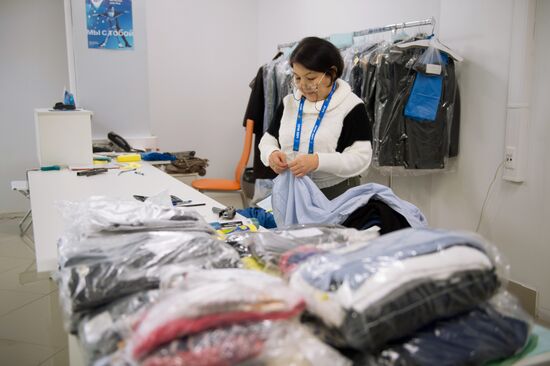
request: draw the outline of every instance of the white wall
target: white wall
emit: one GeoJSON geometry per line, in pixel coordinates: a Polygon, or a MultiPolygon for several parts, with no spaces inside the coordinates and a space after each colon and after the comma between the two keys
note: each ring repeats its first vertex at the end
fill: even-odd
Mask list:
{"type": "MultiPolygon", "coordinates": [[[[513,0],[393,1],[372,1],[350,0],[339,2],[337,12],[332,1],[296,1],[284,0],[276,2],[261,1],[259,7],[259,56],[263,63],[271,57],[277,44],[297,40],[306,35],[326,36],[333,32],[346,32],[391,23],[422,19],[433,15],[437,19],[439,39],[466,58],[458,67],[462,104],[460,152],[450,171],[432,176],[408,177],[393,177],[393,189],[399,196],[412,202],[423,210],[432,226],[458,229],[475,230],[485,195],[497,167],[503,159],[510,44],[513,0]],[[279,20],[285,17],[285,25],[279,20]]],[[[546,262],[550,256],[550,226],[546,223],[550,222],[550,165],[545,157],[550,153],[547,140],[550,135],[550,126],[547,108],[549,96],[550,74],[546,62],[550,57],[547,45],[550,34],[550,1],[539,1],[537,5],[535,80],[533,91],[532,116],[529,141],[529,164],[525,183],[517,184],[503,181],[499,176],[492,190],[479,232],[498,246],[509,260],[511,267],[511,278],[539,291],[539,315],[550,320],[550,267],[546,262]]],[[[387,178],[370,171],[366,179],[387,183],[387,178]]]]}
{"type": "Polygon", "coordinates": [[[147,11],[148,45],[152,133],[159,137],[159,145],[162,150],[173,151],[195,150],[198,156],[211,160],[206,175],[212,177],[233,178],[235,166],[240,157],[244,135],[242,122],[250,90],[247,84],[255,75],[259,65],[257,61],[257,6],[255,0],[207,0],[203,1],[181,0],[155,0],[154,6],[149,5],[147,11]]]}
{"type": "MultiPolygon", "coordinates": [[[[443,227],[459,228],[472,230],[477,224],[483,199],[497,167],[503,160],[510,44],[513,1],[469,1],[443,1],[441,9],[441,35],[450,46],[465,56],[466,60],[460,67],[460,85],[462,89],[462,118],[460,154],[456,174],[434,177],[432,197],[432,224],[443,227]],[[468,28],[462,25],[467,16],[468,28]]],[[[550,320],[550,268],[546,262],[550,255],[550,228],[549,161],[546,157],[550,152],[546,138],[550,137],[550,123],[547,110],[550,93],[548,89],[550,74],[546,64],[550,54],[547,46],[550,35],[550,1],[538,1],[536,10],[534,80],[529,138],[528,166],[525,182],[521,184],[502,181],[500,171],[490,196],[480,230],[481,234],[499,246],[510,261],[512,279],[534,288],[539,292],[539,314],[550,320]]]]}
{"type": "Polygon", "coordinates": [[[0,95],[0,213],[25,211],[29,206],[28,200],[21,195],[10,190],[10,180],[24,180],[26,169],[36,168],[38,164],[36,155],[34,129],[34,107],[51,107],[56,102],[62,100],[63,88],[68,85],[67,59],[64,22],[63,0],[1,0],[0,6],[0,95]]]}
{"type": "Polygon", "coordinates": [[[72,9],[73,37],[77,100],[78,105],[94,112],[92,123],[93,138],[105,139],[109,131],[114,131],[124,137],[139,137],[150,136],[149,96],[147,54],[146,7],[146,0],[133,0],[132,5],[134,36],[134,50],[126,49],[118,50],[96,49],[88,49],[86,22],[85,0],[70,0],[72,9]]]}

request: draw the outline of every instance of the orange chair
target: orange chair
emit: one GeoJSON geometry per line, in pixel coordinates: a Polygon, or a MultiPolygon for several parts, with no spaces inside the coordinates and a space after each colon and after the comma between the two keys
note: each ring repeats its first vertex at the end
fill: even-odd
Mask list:
{"type": "Polygon", "coordinates": [[[246,207],[246,198],[242,189],[241,188],[241,180],[244,170],[248,163],[252,145],[253,131],[254,121],[250,119],[247,119],[246,124],[246,131],[245,140],[242,153],[239,161],[235,170],[235,176],[233,180],[229,179],[225,179],[207,178],[195,180],[192,183],[192,187],[202,192],[205,191],[230,192],[239,192],[243,203],[243,207],[246,207]]]}

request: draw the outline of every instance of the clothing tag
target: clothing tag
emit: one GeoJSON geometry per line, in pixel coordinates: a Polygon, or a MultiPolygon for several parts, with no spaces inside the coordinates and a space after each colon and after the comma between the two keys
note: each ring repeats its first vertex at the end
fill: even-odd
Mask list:
{"type": "Polygon", "coordinates": [[[322,231],[317,228],[308,228],[304,229],[296,230],[289,231],[289,235],[294,237],[297,238],[302,238],[309,237],[318,236],[323,234],[322,231]]]}
{"type": "Polygon", "coordinates": [[[437,64],[426,64],[426,73],[429,74],[440,75],[442,70],[441,65],[437,64]]]}
{"type": "Polygon", "coordinates": [[[95,316],[92,320],[88,321],[84,326],[84,333],[88,343],[97,343],[103,336],[106,331],[112,328],[113,324],[112,318],[108,312],[104,312],[99,315],[95,316]]]}

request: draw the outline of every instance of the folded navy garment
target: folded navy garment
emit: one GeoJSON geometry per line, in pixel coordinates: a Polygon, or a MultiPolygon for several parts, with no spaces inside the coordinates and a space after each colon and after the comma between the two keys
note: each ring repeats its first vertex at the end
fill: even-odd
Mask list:
{"type": "Polygon", "coordinates": [[[522,350],[529,340],[530,330],[530,324],[524,315],[512,312],[505,314],[488,302],[481,305],[469,312],[457,317],[436,322],[415,333],[412,337],[400,341],[389,346],[376,355],[364,355],[357,357],[355,364],[367,366],[381,365],[388,366],[411,366],[432,365],[447,366],[482,365],[490,361],[509,357],[522,350]]]}

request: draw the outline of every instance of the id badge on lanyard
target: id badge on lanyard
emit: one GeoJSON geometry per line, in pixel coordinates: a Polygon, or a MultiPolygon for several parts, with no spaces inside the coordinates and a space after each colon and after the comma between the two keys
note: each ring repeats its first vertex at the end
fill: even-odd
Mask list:
{"type": "MultiPolygon", "coordinates": [[[[336,82],[334,82],[330,92],[324,102],[316,120],[314,127],[313,127],[309,141],[308,153],[311,154],[313,153],[314,143],[315,136],[318,130],[322,120],[325,114],[331,99],[336,88],[336,82]]],[[[297,118],[294,138],[293,151],[298,152],[299,150],[300,141],[303,119],[303,110],[306,98],[303,95],[301,99],[299,105],[297,118]]]]}

